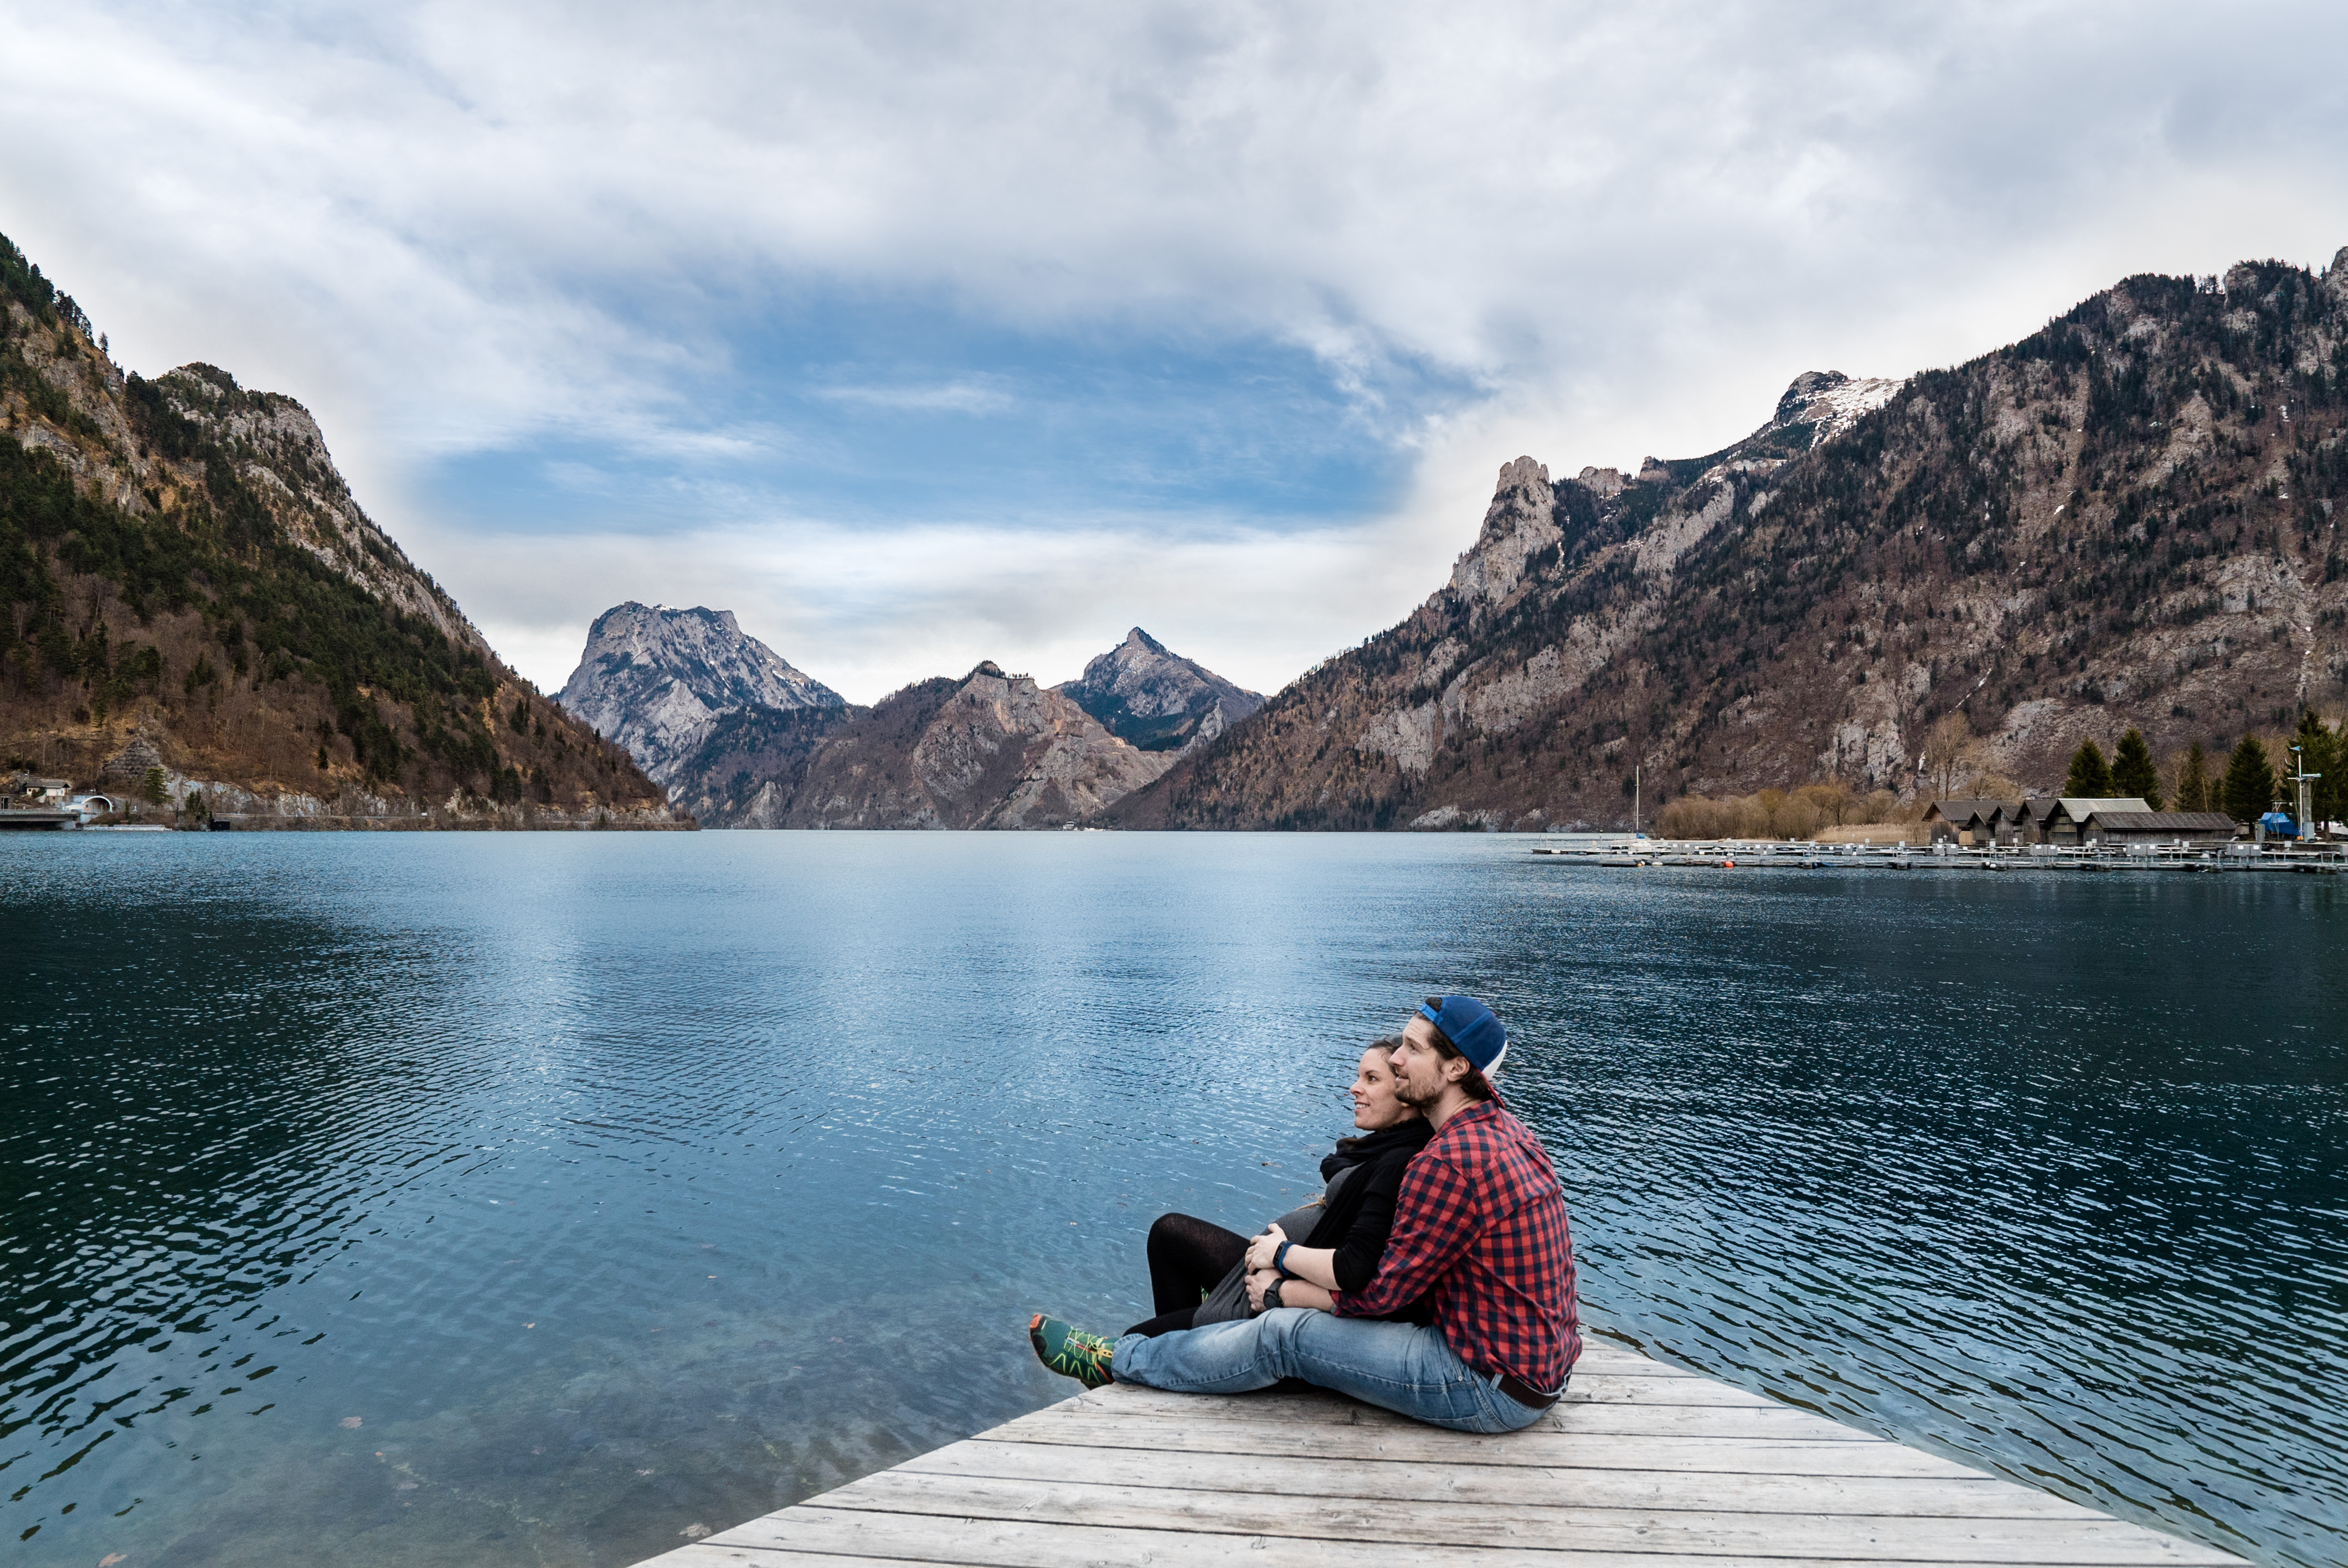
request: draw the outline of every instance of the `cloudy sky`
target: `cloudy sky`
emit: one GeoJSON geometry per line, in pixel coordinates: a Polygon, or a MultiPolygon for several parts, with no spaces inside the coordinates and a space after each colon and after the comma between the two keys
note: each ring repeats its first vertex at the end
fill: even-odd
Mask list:
{"type": "Polygon", "coordinates": [[[2250,255],[2324,265],[2348,237],[2348,15],[2336,6],[1426,4],[937,4],[152,5],[0,5],[0,228],[80,301],[126,366],[149,374],[201,359],[309,405],[364,503],[542,688],[561,683],[595,612],[624,599],[727,608],[787,657],[858,701],[988,657],[1056,682],[1135,625],[1267,692],[1423,599],[1473,536],[1498,465],[1526,452],[1563,471],[1711,450],[1753,428],[1800,370],[1894,375],[1993,349],[2129,272],[2212,272],[2250,255]]]}

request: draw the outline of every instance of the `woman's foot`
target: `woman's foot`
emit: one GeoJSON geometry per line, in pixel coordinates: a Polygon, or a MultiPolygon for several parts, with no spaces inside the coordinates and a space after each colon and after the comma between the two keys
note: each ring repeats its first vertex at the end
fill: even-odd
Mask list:
{"type": "Polygon", "coordinates": [[[1097,1389],[1113,1381],[1110,1368],[1113,1347],[1104,1337],[1081,1331],[1063,1320],[1039,1313],[1031,1317],[1028,1332],[1035,1355],[1046,1368],[1076,1380],[1086,1389],[1097,1389]]]}

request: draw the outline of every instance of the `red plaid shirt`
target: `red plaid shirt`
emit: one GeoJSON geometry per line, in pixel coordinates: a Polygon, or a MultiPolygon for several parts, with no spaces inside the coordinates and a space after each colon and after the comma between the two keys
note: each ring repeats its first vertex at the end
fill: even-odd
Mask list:
{"type": "Polygon", "coordinates": [[[1544,1152],[1529,1130],[1496,1100],[1472,1104],[1456,1114],[1408,1163],[1399,1193],[1395,1220],[1377,1276],[1362,1290],[1336,1295],[1334,1311],[1343,1317],[1376,1317],[1394,1313],[1432,1288],[1436,1326],[1460,1358],[1488,1377],[1508,1372],[1543,1391],[1560,1389],[1581,1352],[1575,1270],[1562,1189],[1544,1152]]]}

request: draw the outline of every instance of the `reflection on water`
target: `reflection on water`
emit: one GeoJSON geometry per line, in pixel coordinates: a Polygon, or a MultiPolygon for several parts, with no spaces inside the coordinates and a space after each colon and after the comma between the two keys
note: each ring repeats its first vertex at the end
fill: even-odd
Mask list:
{"type": "Polygon", "coordinates": [[[1595,873],[1484,838],[708,835],[553,837],[53,837],[0,840],[0,1518],[26,1563],[230,1564],[522,1561],[620,1565],[1033,1409],[1066,1391],[1031,1362],[1020,1329],[1037,1306],[1111,1327],[1147,1314],[1139,1235],[1163,1207],[1251,1225],[1307,1191],[1359,1042],[1438,986],[1486,993],[1518,1030],[1508,1092],[1550,1143],[1572,1198],[1588,1316],[1670,1358],[2272,1563],[2332,1562],[2348,1519],[2347,990],[2336,958],[2348,903],[2330,879],[1595,873]]]}

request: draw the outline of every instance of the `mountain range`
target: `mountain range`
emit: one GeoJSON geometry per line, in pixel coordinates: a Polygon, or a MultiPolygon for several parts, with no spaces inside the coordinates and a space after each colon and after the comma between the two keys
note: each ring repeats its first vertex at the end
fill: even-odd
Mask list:
{"type": "Polygon", "coordinates": [[[85,785],[121,781],[248,825],[683,825],[625,751],[540,695],[503,663],[446,592],[366,515],[335,466],[317,423],[292,398],[242,388],[225,370],[193,363],[149,381],[116,366],[81,309],[3,238],[0,241],[0,750],[10,766],[85,785]]]}
{"type": "Polygon", "coordinates": [[[2244,262],[2219,278],[2134,277],[2096,294],[2010,347],[1897,382],[1805,374],[1754,434],[1712,455],[1557,477],[1529,456],[1504,466],[1478,537],[1444,584],[1406,620],[1311,671],[1106,815],[1120,825],[1251,828],[1486,827],[1626,824],[1638,784],[1647,804],[1837,779],[1859,788],[1917,789],[1928,736],[1963,736],[1968,772],[2047,785],[2078,745],[2138,729],[2161,757],[2348,705],[2348,567],[2335,515],[2348,483],[2348,248],[2321,275],[2281,262],[2244,262]]]}
{"type": "Polygon", "coordinates": [[[910,685],[869,708],[787,712],[754,707],[726,717],[682,772],[678,804],[712,826],[842,828],[1035,828],[1067,825],[1089,817],[1159,775],[1173,760],[1172,753],[1142,751],[1112,733],[1070,698],[988,661],[960,679],[940,678],[910,685]]]}
{"type": "Polygon", "coordinates": [[[1635,789],[1647,804],[1825,781],[1914,794],[1931,747],[1937,778],[2051,783],[2078,745],[2137,730],[2163,756],[2348,704],[2348,566],[2334,516],[2348,477],[2348,248],[2322,273],[2276,261],[2240,263],[2221,278],[2129,277],[1994,354],[1896,381],[1805,374],[1749,436],[1706,456],[1555,476],[1531,456],[1504,465],[1470,548],[1414,612],[1264,699],[1174,653],[1139,628],[1056,689],[987,663],[855,706],[790,665],[722,611],[621,604],[599,618],[561,702],[548,702],[511,672],[449,598],[358,506],[304,408],[201,364],[148,380],[116,367],[80,309],[0,239],[0,749],[10,767],[87,782],[162,779],[165,793],[248,821],[379,825],[683,825],[831,826],[1493,827],[1622,823],[1635,789]]]}
{"type": "Polygon", "coordinates": [[[1251,714],[1264,700],[1172,651],[1137,626],[1118,647],[1090,661],[1081,678],[1050,689],[987,661],[963,677],[918,682],[869,707],[848,704],[744,632],[729,611],[650,609],[630,602],[599,616],[561,702],[628,747],[679,807],[709,825],[770,827],[1050,827],[1082,822],[1155,779],[1185,753],[1251,714]]]}
{"type": "Polygon", "coordinates": [[[2052,783],[2079,744],[2139,730],[2156,753],[2206,747],[2348,702],[2348,569],[2333,515],[2348,475],[2348,249],[2322,274],[2279,262],[2244,262],[2219,278],[2130,277],[2011,345],[1962,365],[1895,380],[1803,374],[1749,436],[1708,455],[1555,477],[1531,456],[1503,465],[1473,544],[1416,611],[1263,700],[1175,655],[1139,630],[1049,692],[992,667],[819,715],[747,706],[715,723],[676,798],[712,822],[800,825],[1041,825],[1078,819],[1136,827],[1313,828],[1612,825],[1679,795],[1731,795],[1817,781],[1913,795],[1933,744],[1939,778],[2052,783]]]}

